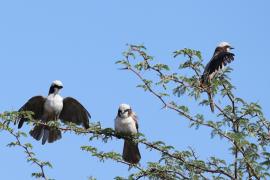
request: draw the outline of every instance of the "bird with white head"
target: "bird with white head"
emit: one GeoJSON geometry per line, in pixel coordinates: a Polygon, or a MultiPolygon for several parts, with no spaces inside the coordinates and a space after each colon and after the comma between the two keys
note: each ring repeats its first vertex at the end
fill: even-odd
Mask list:
{"type": "MultiPolygon", "coordinates": [[[[50,121],[56,121],[60,118],[62,122],[71,122],[79,125],[83,124],[86,129],[89,128],[89,119],[91,117],[88,111],[75,99],[71,97],[62,98],[59,94],[59,90],[63,88],[63,83],[58,80],[54,80],[49,88],[49,92],[47,97],[39,96],[35,96],[28,100],[19,110],[19,112],[26,111],[30,111],[34,113],[31,119],[36,120],[36,121],[40,120],[43,124],[39,124],[35,126],[33,130],[30,131],[30,135],[36,139],[36,140],[40,140],[42,137],[42,144],[45,144],[47,141],[51,143],[61,138],[61,131],[54,127],[50,127],[45,124],[50,121]]],[[[29,120],[28,117],[20,116],[18,122],[19,120],[18,128],[21,128],[23,126],[24,122],[29,120]]]]}
{"type": "MultiPolygon", "coordinates": [[[[206,66],[200,80],[201,86],[210,91],[211,81],[215,76],[215,75],[223,69],[227,64],[231,63],[234,59],[234,54],[230,52],[231,49],[235,49],[227,42],[222,42],[220,43],[219,43],[215,50],[213,55],[211,59],[206,66]]],[[[208,92],[209,99],[210,103],[211,110],[213,113],[214,109],[214,103],[212,97],[212,93],[208,92]]]]}
{"type": "Polygon", "coordinates": [[[235,49],[229,44],[231,43],[226,42],[222,42],[220,43],[219,43],[218,47],[225,49],[223,48],[225,48],[227,52],[230,52],[231,49],[235,49]]]}
{"type": "MultiPolygon", "coordinates": [[[[136,114],[131,109],[130,105],[126,104],[121,104],[119,107],[117,115],[115,119],[115,130],[117,133],[129,135],[136,135],[138,132],[138,123],[136,114]]],[[[132,164],[136,164],[140,161],[141,157],[140,152],[138,147],[138,143],[134,142],[131,140],[125,140],[124,142],[124,146],[122,156],[125,161],[130,163],[132,164]]]]}

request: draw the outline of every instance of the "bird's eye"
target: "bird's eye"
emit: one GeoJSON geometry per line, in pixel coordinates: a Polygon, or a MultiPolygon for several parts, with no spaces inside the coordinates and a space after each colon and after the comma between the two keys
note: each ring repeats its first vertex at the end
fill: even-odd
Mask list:
{"type": "Polygon", "coordinates": [[[54,88],[60,89],[64,88],[62,86],[54,85],[54,88]]]}

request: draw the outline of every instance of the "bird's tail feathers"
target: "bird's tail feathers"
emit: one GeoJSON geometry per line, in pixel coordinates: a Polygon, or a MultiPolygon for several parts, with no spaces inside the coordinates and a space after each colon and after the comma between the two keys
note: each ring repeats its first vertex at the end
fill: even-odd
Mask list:
{"type": "Polygon", "coordinates": [[[138,143],[136,143],[130,140],[125,140],[124,145],[123,152],[122,156],[125,161],[130,163],[132,164],[136,164],[140,161],[141,157],[140,152],[138,147],[138,143]]]}
{"type": "Polygon", "coordinates": [[[209,78],[208,74],[203,74],[200,79],[200,87],[204,89],[207,92],[210,106],[211,111],[214,112],[214,110],[215,104],[214,104],[212,92],[210,83],[208,78],[209,78]]]}
{"type": "Polygon", "coordinates": [[[50,127],[48,139],[48,143],[51,143],[58,140],[62,138],[61,133],[61,131],[55,127],[50,127]]]}
{"type": "Polygon", "coordinates": [[[203,74],[200,79],[200,87],[205,88],[207,87],[208,79],[208,78],[207,74],[203,74]]]}
{"type": "Polygon", "coordinates": [[[33,129],[29,132],[31,136],[35,139],[39,141],[42,137],[44,132],[44,128],[43,125],[37,125],[33,128],[35,129],[33,129]]]}
{"type": "Polygon", "coordinates": [[[61,131],[55,127],[50,127],[43,125],[37,125],[30,131],[30,135],[35,139],[39,141],[42,137],[42,144],[44,145],[46,142],[51,143],[57,140],[61,139],[61,131]]]}
{"type": "Polygon", "coordinates": [[[213,113],[214,111],[214,109],[215,105],[213,99],[212,93],[211,92],[207,92],[209,100],[210,108],[213,113]]]}

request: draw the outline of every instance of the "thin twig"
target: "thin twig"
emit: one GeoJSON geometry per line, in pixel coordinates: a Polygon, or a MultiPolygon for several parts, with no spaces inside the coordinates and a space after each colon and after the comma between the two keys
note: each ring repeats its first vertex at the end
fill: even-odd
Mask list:
{"type": "Polygon", "coordinates": [[[17,143],[15,144],[17,145],[25,150],[26,155],[27,153],[28,158],[32,159],[32,162],[38,166],[40,168],[41,172],[41,176],[44,180],[48,180],[48,179],[45,173],[44,169],[44,165],[41,164],[43,163],[40,163],[34,156],[33,158],[33,153],[31,152],[27,146],[22,144],[19,138],[19,136],[12,131],[9,131],[8,129],[8,131],[11,135],[15,137],[17,143]]]}

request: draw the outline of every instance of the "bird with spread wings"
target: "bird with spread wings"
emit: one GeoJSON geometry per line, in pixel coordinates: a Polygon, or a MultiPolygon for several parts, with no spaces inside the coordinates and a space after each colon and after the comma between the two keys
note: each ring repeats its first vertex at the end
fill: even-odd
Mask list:
{"type": "Polygon", "coordinates": [[[234,54],[229,51],[234,48],[227,42],[221,42],[216,48],[214,52],[213,56],[209,62],[206,66],[204,70],[204,72],[200,79],[201,85],[203,88],[207,89],[207,91],[209,98],[211,111],[214,112],[214,104],[212,95],[211,90],[211,81],[215,76],[221,70],[228,64],[232,62],[234,59],[234,54]]]}
{"type": "MultiPolygon", "coordinates": [[[[74,123],[78,125],[83,125],[87,130],[89,127],[89,118],[91,118],[90,113],[75,99],[71,97],[62,98],[59,94],[60,89],[62,89],[63,85],[61,81],[57,80],[50,85],[49,93],[47,97],[41,96],[35,96],[29,99],[19,110],[19,112],[25,111],[29,111],[33,112],[32,119],[35,120],[41,120],[42,124],[38,124],[30,131],[30,135],[37,140],[42,140],[42,144],[45,144],[46,142],[51,143],[57,140],[61,139],[61,131],[55,127],[50,127],[44,124],[50,121],[56,121],[59,119],[63,122],[70,122],[74,123]]],[[[20,116],[18,120],[18,128],[21,128],[23,126],[24,122],[30,120],[26,117],[20,116]]]]}

